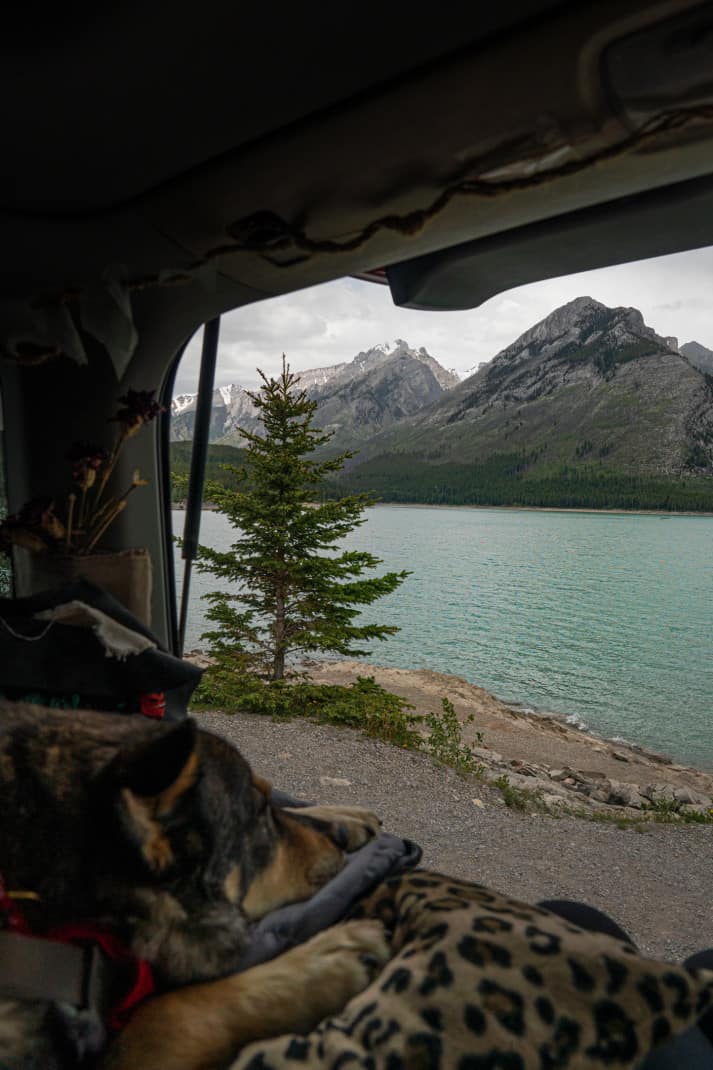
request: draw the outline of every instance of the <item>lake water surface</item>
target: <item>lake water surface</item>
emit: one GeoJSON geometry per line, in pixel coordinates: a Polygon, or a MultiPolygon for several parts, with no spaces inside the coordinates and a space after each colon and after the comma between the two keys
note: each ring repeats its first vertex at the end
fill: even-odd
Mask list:
{"type": "MultiPolygon", "coordinates": [[[[607,737],[620,737],[670,754],[680,760],[713,769],[713,518],[399,506],[379,506],[369,511],[367,523],[346,540],[351,547],[367,549],[383,559],[385,569],[410,569],[413,573],[400,588],[365,611],[364,618],[400,626],[397,636],[372,646],[373,662],[402,668],[426,668],[462,676],[507,701],[566,716],[607,737]]],[[[194,573],[186,648],[198,647],[205,625],[200,594],[217,588],[215,578],[194,573]]],[[[224,516],[205,512],[200,541],[222,550],[230,544],[232,532],[224,516]]],[[[182,532],[183,513],[173,514],[176,533],[182,532]]]]}

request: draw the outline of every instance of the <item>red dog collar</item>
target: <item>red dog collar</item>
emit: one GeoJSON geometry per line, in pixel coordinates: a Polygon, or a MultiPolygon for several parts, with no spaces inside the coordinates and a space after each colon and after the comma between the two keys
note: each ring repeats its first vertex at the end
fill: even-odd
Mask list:
{"type": "Polygon", "coordinates": [[[12,893],[6,890],[0,877],[0,943],[0,994],[12,998],[67,1002],[96,1013],[112,1031],[118,1031],[125,1025],[134,1009],[155,990],[152,968],[147,961],[136,959],[112,932],[98,925],[76,923],[53,927],[39,934],[34,933],[12,893]]]}

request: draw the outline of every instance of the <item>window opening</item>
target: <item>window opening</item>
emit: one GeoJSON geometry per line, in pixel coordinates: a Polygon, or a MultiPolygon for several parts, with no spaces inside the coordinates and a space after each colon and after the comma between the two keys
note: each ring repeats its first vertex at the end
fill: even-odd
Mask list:
{"type": "MultiPolygon", "coordinates": [[[[6,517],[7,513],[6,468],[4,422],[2,404],[2,398],[0,394],[0,521],[6,517]]],[[[10,554],[0,553],[0,597],[9,596],[12,592],[12,566],[10,554]]]]}
{"type": "Polygon", "coordinates": [[[220,317],[208,322],[204,327],[199,382],[197,394],[189,479],[185,510],[185,519],[181,553],[184,563],[178,638],[179,654],[183,655],[190,595],[190,586],[192,566],[198,547],[212,408],[214,380],[220,330],[220,317]]]}

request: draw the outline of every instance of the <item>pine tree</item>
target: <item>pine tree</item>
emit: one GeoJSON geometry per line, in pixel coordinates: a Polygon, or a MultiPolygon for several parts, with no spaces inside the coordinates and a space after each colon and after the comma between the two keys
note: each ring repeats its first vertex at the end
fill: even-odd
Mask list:
{"type": "Polygon", "coordinates": [[[210,641],[212,654],[237,657],[243,665],[271,681],[283,679],[288,655],[321,652],[355,655],[370,653],[358,644],[375,639],[382,640],[399,630],[394,626],[354,623],[360,608],[395,590],[409,573],[404,570],[367,578],[362,575],[382,562],[370,552],[339,549],[340,540],[367,520],[363,513],[371,501],[365,494],[319,501],[327,477],[341,469],[350,452],[327,460],[315,460],[312,453],[332,438],[312,425],[317,403],[308,399],[283,357],[282,373],[274,380],[259,372],[262,382],[259,392],[249,395],[263,422],[263,435],[240,430],[247,447],[243,466],[224,466],[239,479],[237,491],[210,481],[205,493],[239,534],[226,552],[200,547],[197,568],[239,587],[239,593],[213,592],[205,596],[211,604],[206,616],[219,627],[202,637],[210,641]]]}

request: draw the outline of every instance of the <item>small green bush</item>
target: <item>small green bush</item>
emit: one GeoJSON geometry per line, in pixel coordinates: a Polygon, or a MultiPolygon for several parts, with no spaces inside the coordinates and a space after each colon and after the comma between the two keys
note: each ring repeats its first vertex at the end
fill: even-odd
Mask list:
{"type": "MultiPolygon", "coordinates": [[[[327,685],[328,694],[315,716],[323,722],[356,728],[368,735],[407,749],[421,749],[423,741],[418,729],[421,718],[411,712],[413,706],[405,700],[387,691],[375,682],[374,677],[358,677],[356,681],[348,687],[333,685],[327,685]]],[[[326,685],[296,684],[297,689],[322,697],[322,689],[326,685]]]]}
{"type": "Polygon", "coordinates": [[[497,787],[501,792],[503,799],[508,807],[523,812],[527,811],[531,800],[530,793],[517,788],[512,785],[506,775],[502,775],[492,781],[493,786],[497,787]]]}
{"type": "MultiPolygon", "coordinates": [[[[427,714],[424,720],[429,732],[425,744],[427,752],[438,761],[453,768],[461,774],[478,773],[481,768],[470,747],[463,739],[463,727],[457,716],[453,703],[445,697],[441,700],[441,712],[427,714]]],[[[466,725],[473,723],[475,715],[471,714],[465,720],[466,725]]],[[[476,732],[476,740],[478,745],[482,744],[482,733],[476,732]]]]}
{"type": "Polygon", "coordinates": [[[420,718],[410,712],[414,708],[403,699],[386,691],[370,677],[360,677],[350,686],[317,684],[300,679],[267,682],[252,672],[241,671],[235,659],[219,658],[206,672],[194,698],[194,706],[203,709],[216,708],[228,713],[245,712],[285,719],[302,716],[326,723],[356,728],[368,735],[405,748],[421,749],[423,741],[418,729],[420,718]]]}
{"type": "Polygon", "coordinates": [[[642,810],[649,812],[657,822],[664,823],[675,822],[681,817],[681,803],[674,799],[664,796],[654,797],[650,803],[646,804],[642,804],[642,810]]]}
{"type": "Polygon", "coordinates": [[[651,819],[658,823],[676,823],[709,824],[713,823],[713,809],[704,812],[692,811],[684,808],[682,803],[670,797],[661,795],[653,798],[650,803],[642,805],[642,810],[651,815],[651,819]]]}

